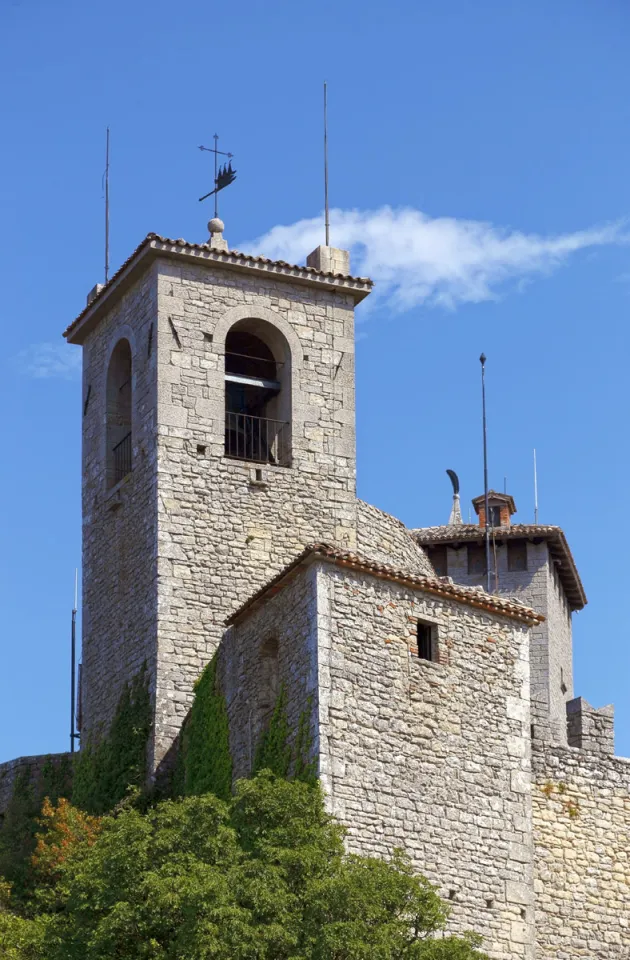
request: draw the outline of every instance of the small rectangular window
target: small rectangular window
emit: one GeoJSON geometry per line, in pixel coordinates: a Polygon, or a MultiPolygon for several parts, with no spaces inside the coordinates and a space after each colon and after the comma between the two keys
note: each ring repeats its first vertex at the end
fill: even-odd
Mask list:
{"type": "Polygon", "coordinates": [[[429,558],[435,571],[436,575],[440,577],[447,576],[448,572],[447,555],[447,547],[444,545],[440,545],[432,548],[429,553],[429,558]]]}
{"type": "Polygon", "coordinates": [[[489,525],[492,527],[501,527],[501,511],[499,506],[494,505],[489,507],[489,525]]]}
{"type": "Polygon", "coordinates": [[[436,659],[435,625],[418,621],[417,626],[417,642],[418,656],[420,659],[432,661],[436,659]]]}
{"type": "Polygon", "coordinates": [[[508,571],[523,571],[527,570],[527,544],[525,540],[507,540],[508,571]]]}
{"type": "Polygon", "coordinates": [[[467,548],[468,574],[483,575],[487,573],[486,554],[485,545],[481,544],[469,544],[467,548]]]}

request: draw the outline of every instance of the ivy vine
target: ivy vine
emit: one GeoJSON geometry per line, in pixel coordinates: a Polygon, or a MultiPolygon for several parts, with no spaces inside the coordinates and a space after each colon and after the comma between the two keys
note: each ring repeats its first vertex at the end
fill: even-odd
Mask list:
{"type": "Polygon", "coordinates": [[[308,697],[305,709],[301,713],[298,720],[298,727],[293,750],[290,745],[291,729],[288,721],[286,689],[282,684],[269,723],[262,735],[254,759],[252,775],[256,775],[261,769],[267,769],[280,777],[293,779],[313,783],[317,780],[317,758],[312,756],[312,739],[310,729],[310,720],[313,700],[312,695],[308,697]]]}
{"type": "Polygon", "coordinates": [[[175,794],[190,796],[211,792],[224,801],[231,797],[232,775],[232,760],[229,747],[229,727],[226,703],[219,686],[217,675],[217,655],[216,653],[195,683],[193,704],[180,736],[180,743],[173,782],[173,790],[175,794]]]}
{"type": "Polygon", "coordinates": [[[279,777],[286,778],[291,764],[292,754],[288,741],[290,731],[286,708],[286,690],[282,684],[268,726],[263,732],[255,754],[252,775],[256,775],[261,769],[268,769],[279,777]]]}
{"type": "Polygon", "coordinates": [[[90,814],[101,814],[109,811],[126,796],[130,788],[144,789],[147,777],[147,748],[152,726],[152,707],[145,664],[131,681],[126,684],[120,698],[107,736],[97,741],[88,740],[77,755],[73,780],[72,803],[90,814]]]}

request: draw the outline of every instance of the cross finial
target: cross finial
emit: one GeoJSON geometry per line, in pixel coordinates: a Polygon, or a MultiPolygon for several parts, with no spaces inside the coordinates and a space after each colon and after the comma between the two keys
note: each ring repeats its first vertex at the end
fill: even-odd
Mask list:
{"type": "Polygon", "coordinates": [[[214,153],[214,189],[203,196],[199,198],[200,202],[210,196],[214,195],[215,199],[214,212],[214,218],[218,219],[218,192],[231,184],[236,178],[236,171],[232,169],[231,160],[234,155],[231,153],[218,150],[218,144],[219,136],[215,133],[213,137],[214,141],[214,147],[210,148],[200,145],[199,150],[214,153]],[[220,155],[228,158],[228,163],[224,163],[222,167],[218,167],[218,156],[220,155]]]}

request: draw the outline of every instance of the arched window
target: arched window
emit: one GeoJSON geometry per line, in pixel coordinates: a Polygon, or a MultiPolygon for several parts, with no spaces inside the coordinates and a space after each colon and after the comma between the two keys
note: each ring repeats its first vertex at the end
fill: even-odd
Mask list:
{"type": "Polygon", "coordinates": [[[225,352],[225,455],[233,458],[285,466],[290,464],[291,376],[290,352],[284,336],[270,323],[254,318],[238,321],[227,334],[225,352]]]}
{"type": "Polygon", "coordinates": [[[117,344],[111,356],[107,377],[106,394],[106,464],[107,486],[112,487],[125,477],[132,470],[132,357],[130,343],[125,339],[121,339],[117,344]]]}

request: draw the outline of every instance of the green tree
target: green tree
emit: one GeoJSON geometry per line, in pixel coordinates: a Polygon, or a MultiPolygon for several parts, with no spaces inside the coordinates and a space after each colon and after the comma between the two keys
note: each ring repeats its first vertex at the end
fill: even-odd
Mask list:
{"type": "Polygon", "coordinates": [[[11,928],[12,960],[142,960],[391,960],[470,960],[482,958],[474,937],[442,936],[448,910],[427,880],[414,874],[408,860],[399,852],[388,861],[345,854],[342,827],[326,813],[320,786],[298,781],[287,781],[265,771],[251,780],[239,782],[229,804],[210,794],[160,802],[144,813],[129,804],[120,806],[115,815],[101,818],[99,831],[89,841],[74,843],[58,865],[54,903],[47,893],[46,909],[32,925],[11,928]]]}

